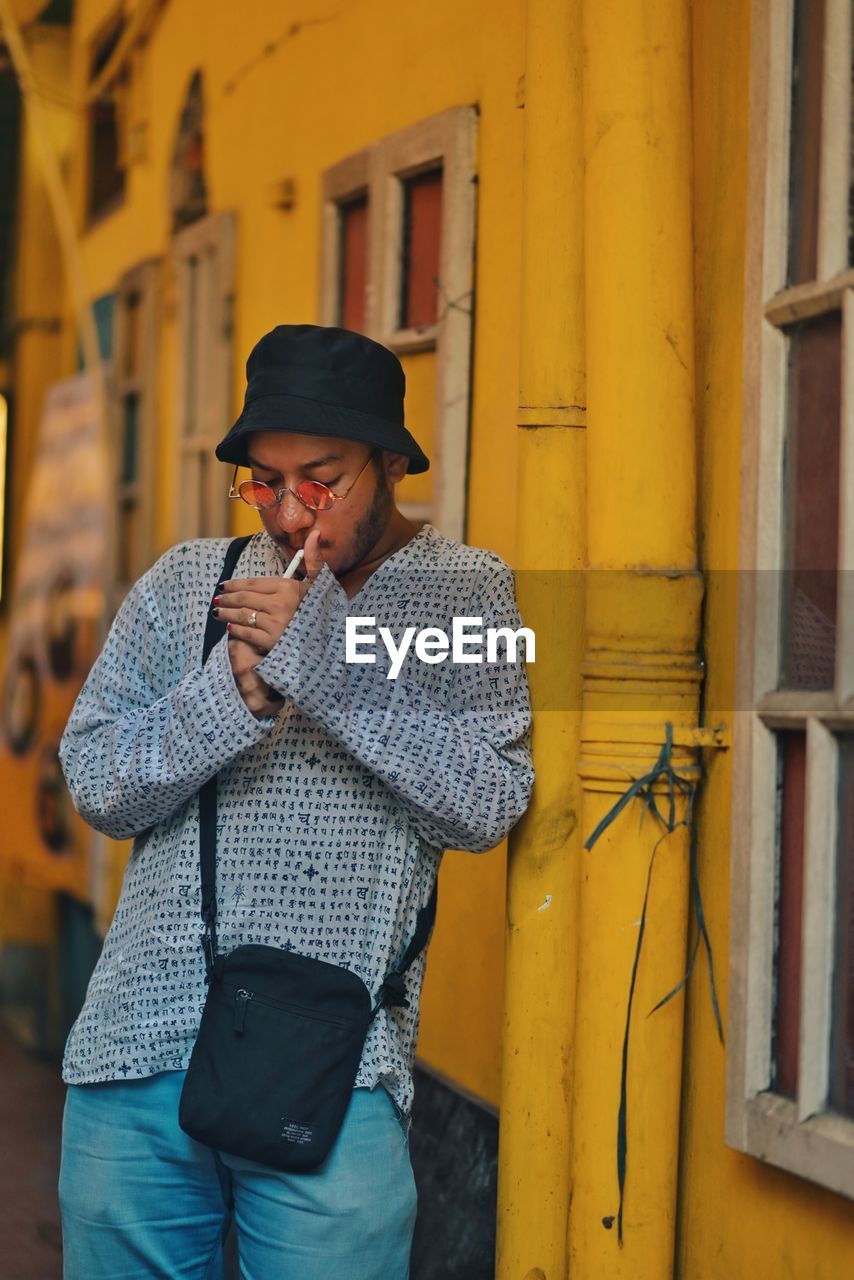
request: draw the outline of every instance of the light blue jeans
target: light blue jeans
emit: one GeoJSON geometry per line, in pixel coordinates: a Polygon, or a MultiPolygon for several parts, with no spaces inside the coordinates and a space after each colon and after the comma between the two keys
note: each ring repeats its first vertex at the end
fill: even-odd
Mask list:
{"type": "Polygon", "coordinates": [[[220,1280],[223,1274],[223,1242],[233,1212],[237,1224],[241,1280],[407,1280],[417,1194],[409,1156],[407,1127],[385,1088],[355,1090],[336,1144],[326,1161],[315,1171],[292,1175],[213,1151],[186,1136],[177,1124],[178,1103],[185,1072],[173,1071],[138,1080],[69,1087],[65,1107],[60,1185],[65,1280],[220,1280]]]}

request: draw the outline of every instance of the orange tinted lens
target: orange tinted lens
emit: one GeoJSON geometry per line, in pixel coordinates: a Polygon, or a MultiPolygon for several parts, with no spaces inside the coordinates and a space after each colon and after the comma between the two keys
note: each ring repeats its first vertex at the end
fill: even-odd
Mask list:
{"type": "Polygon", "coordinates": [[[334,495],[328,487],[316,481],[304,481],[297,486],[296,492],[302,502],[312,510],[327,510],[334,505],[334,495]]]}
{"type": "Polygon", "coordinates": [[[276,502],[276,495],[273,489],[268,485],[248,478],[239,485],[238,490],[241,498],[250,505],[256,508],[264,508],[274,506],[276,502]]]}

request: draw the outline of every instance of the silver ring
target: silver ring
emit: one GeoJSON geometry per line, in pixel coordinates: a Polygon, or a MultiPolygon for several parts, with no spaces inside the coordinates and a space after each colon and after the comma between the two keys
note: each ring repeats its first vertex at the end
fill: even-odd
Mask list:
{"type": "Polygon", "coordinates": [[[254,628],[257,624],[257,618],[256,611],[252,611],[249,618],[248,623],[249,626],[254,628]]]}

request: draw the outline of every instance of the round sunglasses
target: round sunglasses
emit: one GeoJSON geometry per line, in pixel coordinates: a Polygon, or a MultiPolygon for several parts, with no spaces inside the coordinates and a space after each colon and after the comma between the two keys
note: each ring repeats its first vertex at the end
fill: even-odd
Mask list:
{"type": "Polygon", "coordinates": [[[235,486],[239,465],[235,467],[228,495],[229,500],[240,499],[255,509],[264,510],[280,505],[286,493],[291,493],[310,511],[326,511],[331,509],[335,503],[347,497],[375,455],[376,450],[372,450],[359,472],[343,494],[336,493],[326,485],[312,480],[303,480],[292,489],[286,486],[275,488],[265,482],[250,478],[245,479],[235,486]]]}

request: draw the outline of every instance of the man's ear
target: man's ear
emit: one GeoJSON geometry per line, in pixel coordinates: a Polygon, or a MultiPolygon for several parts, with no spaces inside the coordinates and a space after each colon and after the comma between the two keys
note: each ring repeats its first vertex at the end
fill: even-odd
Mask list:
{"type": "Polygon", "coordinates": [[[408,456],[400,453],[383,450],[383,464],[387,480],[393,484],[399,483],[407,472],[409,460],[408,456]]]}

